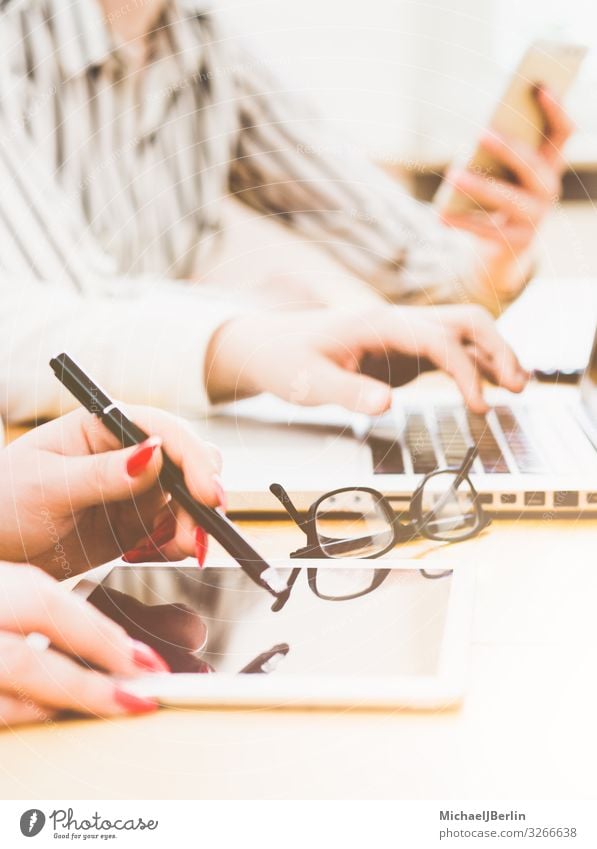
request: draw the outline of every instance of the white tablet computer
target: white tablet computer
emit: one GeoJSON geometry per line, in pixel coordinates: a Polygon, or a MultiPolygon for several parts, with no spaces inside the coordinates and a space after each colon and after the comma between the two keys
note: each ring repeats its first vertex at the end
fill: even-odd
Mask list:
{"type": "MultiPolygon", "coordinates": [[[[301,560],[301,572],[282,611],[272,612],[272,596],[251,581],[239,567],[208,567],[200,571],[196,565],[110,565],[85,576],[74,589],[124,627],[134,637],[154,647],[168,662],[174,674],[149,676],[127,681],[127,688],[140,695],[156,697],[163,705],[194,706],[235,705],[279,707],[391,707],[436,708],[457,703],[463,697],[469,656],[474,574],[470,567],[456,566],[449,571],[421,571],[421,561],[383,561],[383,568],[390,571],[381,586],[364,596],[342,601],[323,600],[312,592],[307,571],[317,567],[319,587],[333,594],[350,594],[367,585],[373,569],[382,567],[381,561],[361,560],[301,560]]],[[[282,575],[289,572],[290,560],[276,566],[282,575]]]]}

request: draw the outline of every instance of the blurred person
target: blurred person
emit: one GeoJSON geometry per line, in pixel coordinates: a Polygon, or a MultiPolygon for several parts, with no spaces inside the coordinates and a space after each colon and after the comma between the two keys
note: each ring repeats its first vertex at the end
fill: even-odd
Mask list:
{"type": "MultiPolygon", "coordinates": [[[[559,189],[563,146],[572,129],[567,116],[546,90],[537,92],[549,129],[540,152],[488,135],[485,146],[516,174],[517,187],[463,171],[449,177],[473,198],[493,205],[496,213],[485,220],[461,215],[451,228],[379,169],[345,148],[301,98],[287,90],[262,62],[234,46],[208,7],[192,0],[153,0],[125,4],[116,0],[6,0],[1,12],[5,49],[0,60],[0,169],[3,191],[0,201],[0,279],[4,307],[0,326],[3,406],[13,420],[58,414],[63,397],[44,365],[57,348],[67,348],[119,396],[199,414],[212,402],[252,393],[255,380],[243,381],[242,365],[256,357],[262,341],[272,350],[289,326],[286,311],[271,311],[258,320],[247,305],[214,288],[193,283],[219,240],[221,203],[230,195],[280,222],[331,253],[375,295],[376,313],[367,320],[377,343],[382,337],[388,354],[405,350],[427,358],[434,329],[453,342],[455,314],[437,307],[420,340],[421,314],[403,305],[479,302],[495,314],[517,294],[529,277],[533,236],[559,189]],[[234,340],[234,374],[228,366],[224,340],[234,340]],[[256,321],[241,345],[239,327],[248,328],[246,314],[256,321]]],[[[362,340],[342,354],[354,316],[336,313],[315,318],[332,337],[330,361],[343,371],[354,373],[371,344],[362,340]]],[[[460,356],[463,344],[471,354],[470,326],[490,326],[471,312],[456,335],[460,341],[430,355],[469,388],[465,395],[477,395],[477,372],[460,356]]],[[[388,405],[388,391],[358,403],[340,391],[329,370],[308,377],[327,400],[378,413],[388,405]]],[[[259,387],[278,391],[280,362],[264,357],[259,387]]],[[[509,359],[492,363],[499,382],[510,387],[509,359]]],[[[312,312],[299,309],[294,317],[298,333],[307,331],[312,312]]],[[[284,375],[287,385],[300,378],[296,369],[284,375]]],[[[308,391],[305,403],[319,403],[308,391]]],[[[473,350],[475,367],[483,352],[473,350]]]]}

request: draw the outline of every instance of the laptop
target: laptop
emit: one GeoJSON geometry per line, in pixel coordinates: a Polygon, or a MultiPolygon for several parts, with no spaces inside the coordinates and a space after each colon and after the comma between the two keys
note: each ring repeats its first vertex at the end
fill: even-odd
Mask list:
{"type": "Polygon", "coordinates": [[[428,374],[408,387],[395,390],[392,410],[377,419],[350,413],[338,407],[300,408],[269,396],[238,402],[210,417],[201,428],[204,436],[221,446],[225,459],[223,478],[229,497],[229,510],[233,513],[278,513],[282,508],[268,490],[273,481],[284,485],[300,509],[306,509],[323,492],[341,486],[372,486],[387,495],[397,510],[406,508],[421,476],[437,468],[458,465],[469,445],[476,443],[479,450],[470,476],[487,511],[497,516],[528,515],[546,519],[561,514],[597,513],[597,335],[596,331],[588,366],[579,385],[552,386],[533,381],[520,397],[495,388],[485,393],[491,408],[487,415],[474,415],[465,408],[456,390],[444,389],[445,381],[428,374]]]}

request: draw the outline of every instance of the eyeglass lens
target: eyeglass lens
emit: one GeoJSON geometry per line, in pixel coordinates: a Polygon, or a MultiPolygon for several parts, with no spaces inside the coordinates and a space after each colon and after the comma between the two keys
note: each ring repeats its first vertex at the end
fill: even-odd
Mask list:
{"type": "Polygon", "coordinates": [[[315,516],[315,524],[319,545],[327,557],[368,557],[382,552],[391,545],[394,537],[393,527],[381,503],[380,497],[370,492],[354,489],[331,494],[318,505],[315,516]]]}
{"type": "Polygon", "coordinates": [[[421,528],[426,534],[447,541],[453,541],[468,535],[478,527],[480,515],[474,491],[468,479],[458,480],[458,473],[445,471],[432,476],[425,482],[421,496],[421,506],[420,510],[421,528]]]}

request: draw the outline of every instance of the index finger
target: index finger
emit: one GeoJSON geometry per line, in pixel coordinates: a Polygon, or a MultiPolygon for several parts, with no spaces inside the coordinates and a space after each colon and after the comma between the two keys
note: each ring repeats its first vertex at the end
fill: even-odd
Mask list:
{"type": "Polygon", "coordinates": [[[544,140],[540,148],[541,154],[552,165],[563,166],[562,148],[574,130],[574,123],[560,103],[547,88],[539,85],[536,96],[545,118],[547,126],[544,140]]]}
{"type": "Polygon", "coordinates": [[[30,633],[42,633],[57,648],[112,673],[123,675],[139,674],[140,670],[137,660],[139,647],[121,627],[102,614],[91,604],[63,589],[43,573],[31,567],[23,566],[19,579],[16,590],[11,593],[11,603],[3,606],[0,617],[0,630],[24,636],[30,633]]]}
{"type": "MultiPolygon", "coordinates": [[[[149,407],[128,405],[121,407],[124,413],[151,436],[160,436],[163,449],[174,463],[182,470],[186,484],[194,497],[210,506],[217,506],[221,499],[221,485],[219,478],[222,466],[221,454],[216,446],[201,439],[187,422],[167,412],[149,407]]],[[[97,428],[97,423],[88,418],[83,426],[97,428]]]]}
{"type": "Polygon", "coordinates": [[[541,197],[551,198],[558,194],[559,188],[559,180],[551,166],[545,161],[545,157],[537,152],[529,145],[512,138],[507,138],[488,130],[481,139],[481,145],[504,165],[514,174],[521,186],[541,197]]]}
{"type": "Polygon", "coordinates": [[[454,379],[463,397],[466,404],[473,413],[487,413],[488,407],[483,395],[480,376],[475,363],[468,354],[457,335],[447,334],[436,334],[428,346],[426,353],[435,364],[454,379]]]}
{"type": "Polygon", "coordinates": [[[135,710],[145,712],[157,709],[156,702],[136,699],[124,691],[106,675],[83,667],[70,658],[51,649],[41,652],[32,647],[24,640],[12,634],[0,632],[0,693],[12,695],[24,694],[35,703],[54,710],[73,710],[94,715],[110,716],[122,714],[135,710]]]}
{"type": "Polygon", "coordinates": [[[483,310],[471,312],[470,319],[464,321],[460,327],[461,340],[471,345],[480,352],[484,371],[488,373],[495,383],[517,393],[524,387],[528,376],[521,366],[513,350],[499,332],[495,323],[491,316],[483,310]]]}

